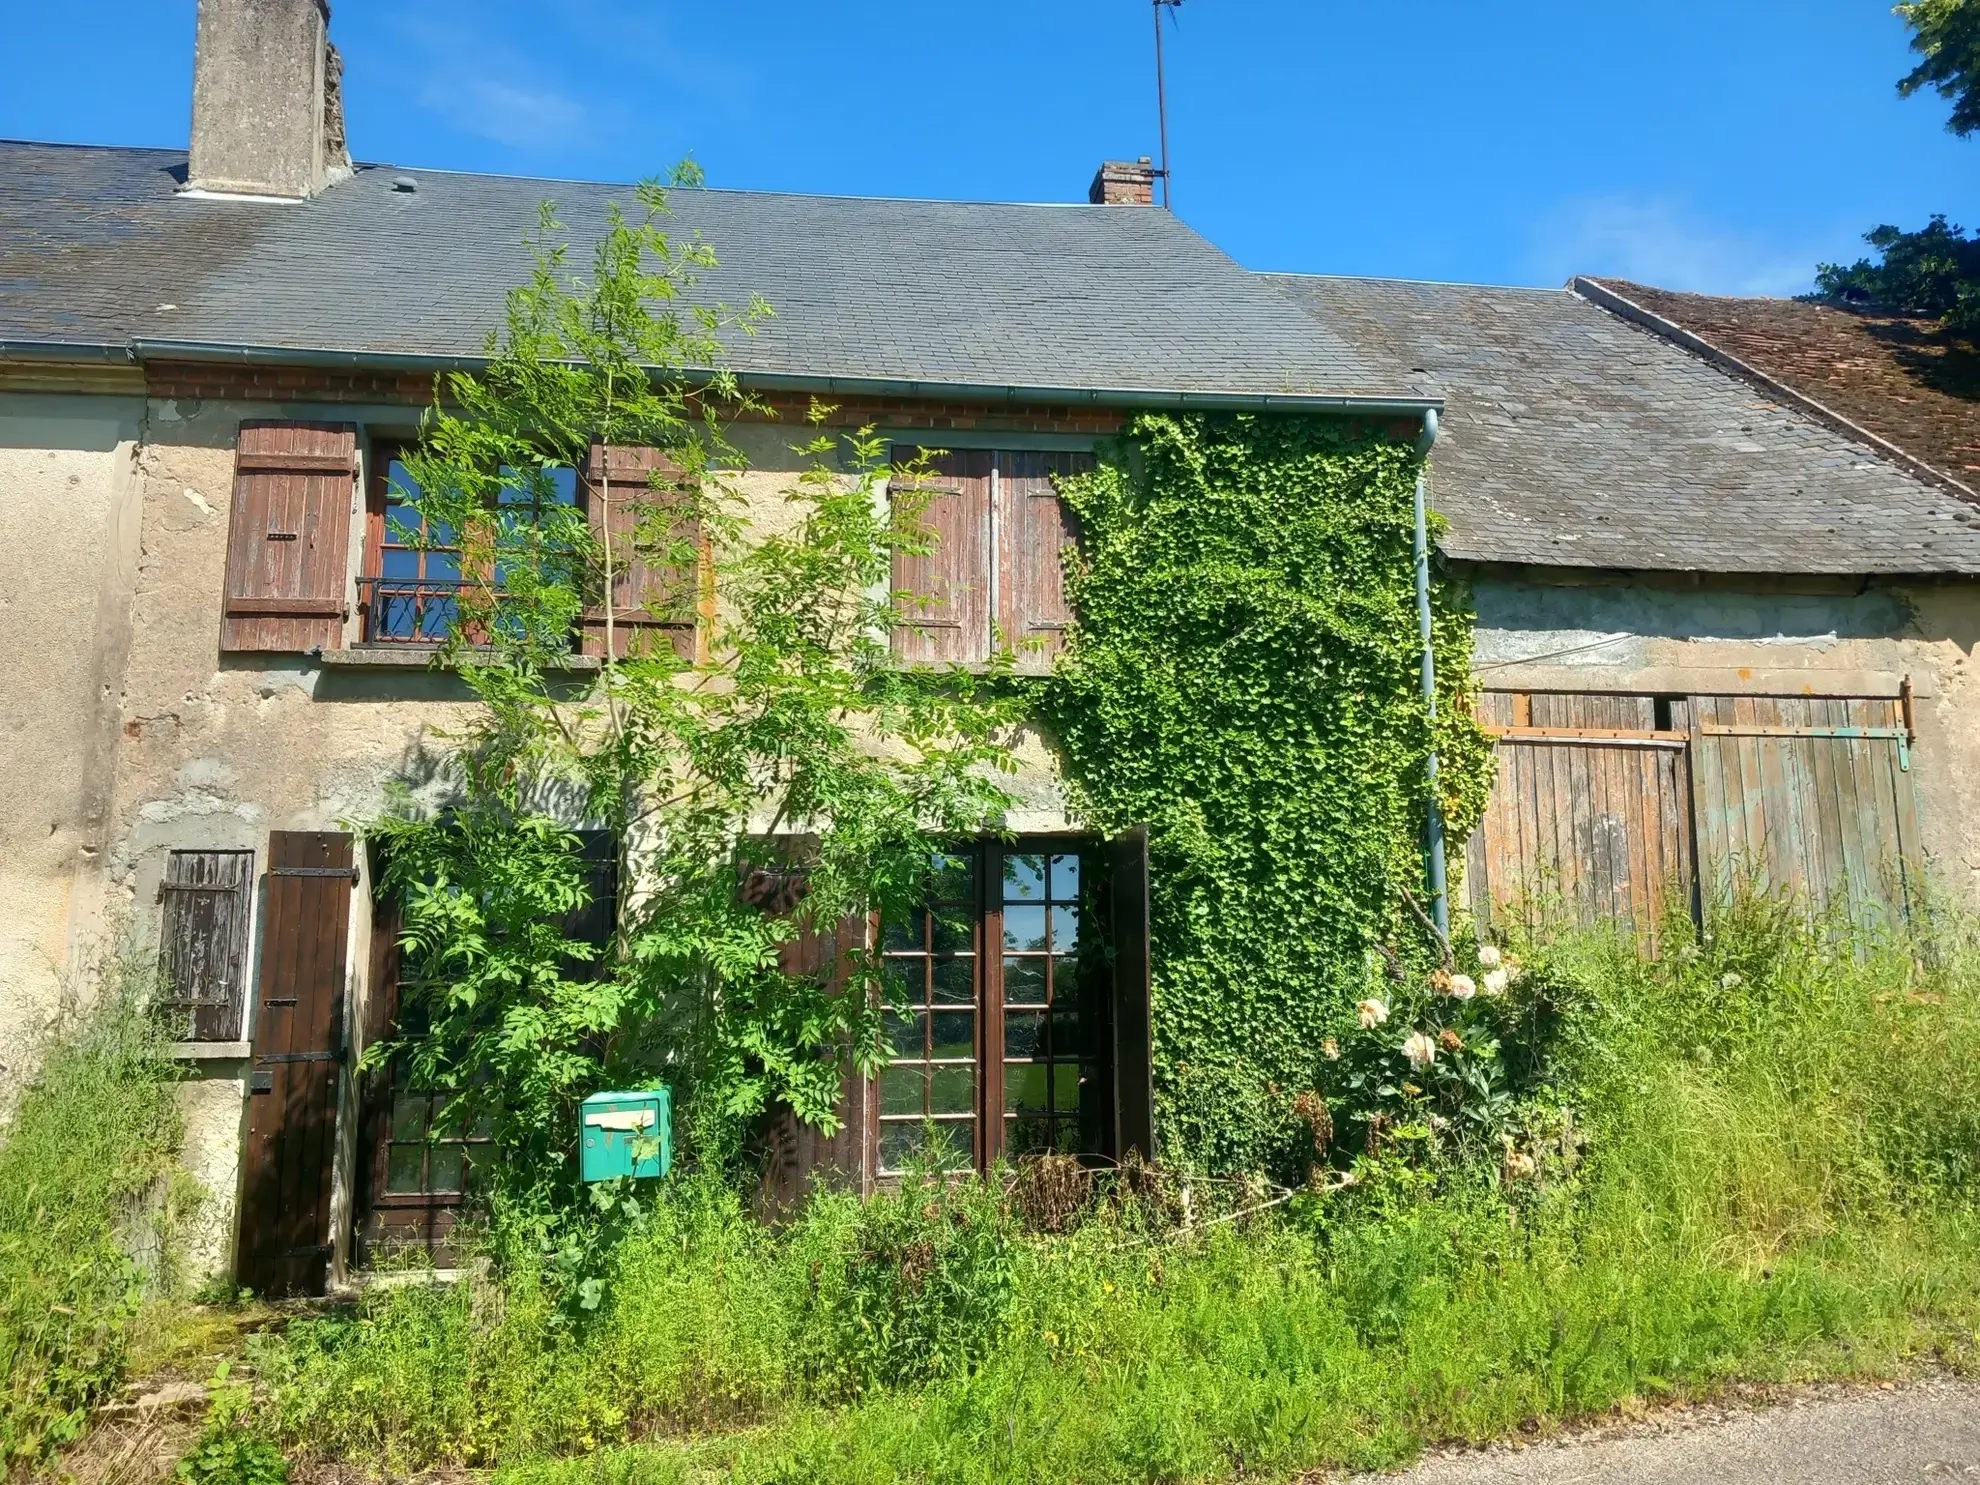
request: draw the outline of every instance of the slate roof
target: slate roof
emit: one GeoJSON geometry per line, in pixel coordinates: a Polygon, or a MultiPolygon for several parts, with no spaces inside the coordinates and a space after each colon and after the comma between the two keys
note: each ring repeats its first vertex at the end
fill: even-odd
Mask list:
{"type": "Polygon", "coordinates": [[[1431,473],[1434,504],[1449,520],[1445,553],[1464,560],[1593,568],[1789,574],[1980,574],[1980,510],[1904,471],[1872,451],[1689,352],[1568,292],[1296,275],[1262,275],[1351,342],[1396,353],[1415,371],[1419,387],[1447,398],[1431,473]]]}
{"type": "MultiPolygon", "coordinates": [[[[708,296],[739,305],[760,292],[777,312],[753,337],[731,336],[731,364],[744,375],[1161,394],[1407,397],[1407,377],[1379,343],[1351,343],[1306,315],[1164,210],[1084,205],[1007,205],[696,191],[676,193],[674,231],[702,233],[723,260],[702,285],[708,296]]],[[[260,203],[182,197],[183,151],[0,143],[0,341],[119,346],[141,339],[432,356],[475,355],[529,261],[522,244],[542,199],[554,198],[582,261],[612,199],[632,204],[628,187],[371,167],[308,203],[260,203]],[[410,195],[392,188],[401,173],[419,182],[410,195]]]]}
{"type": "Polygon", "coordinates": [[[1676,292],[1622,281],[1605,281],[1613,291],[1705,340],[1806,397],[1810,397],[1969,487],[1980,486],[1980,349],[1925,317],[1772,298],[1735,298],[1676,292]]]}

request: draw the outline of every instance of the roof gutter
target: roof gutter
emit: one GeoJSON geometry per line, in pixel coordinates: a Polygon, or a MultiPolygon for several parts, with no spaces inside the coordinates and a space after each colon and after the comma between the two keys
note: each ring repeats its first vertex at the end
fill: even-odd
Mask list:
{"type": "MultiPolygon", "coordinates": [[[[1350,395],[1296,392],[1234,393],[1172,389],[1091,388],[815,375],[737,373],[738,382],[754,390],[799,392],[817,395],[955,399],[1004,404],[1236,410],[1328,411],[1402,415],[1414,418],[1443,408],[1443,398],[1350,395]]],[[[491,363],[486,356],[442,356],[370,351],[305,349],[133,337],[117,355],[136,361],[161,360],[229,364],[297,366],[414,374],[483,369],[491,363]]],[[[712,381],[715,372],[693,367],[682,372],[690,381],[712,381]]],[[[8,343],[0,343],[0,355],[8,354],[8,343]]]]}

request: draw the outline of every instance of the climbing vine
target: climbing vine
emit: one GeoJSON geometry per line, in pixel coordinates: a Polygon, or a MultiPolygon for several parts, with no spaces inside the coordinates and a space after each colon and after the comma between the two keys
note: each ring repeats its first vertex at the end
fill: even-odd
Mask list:
{"type": "MultiPolygon", "coordinates": [[[[1427,975],[1433,946],[1408,903],[1422,903],[1425,767],[1432,734],[1422,700],[1412,544],[1416,450],[1377,426],[1317,416],[1153,413],[1136,417],[1115,457],[1063,486],[1084,538],[1068,578],[1079,621],[1039,710],[1058,737],[1074,807],[1100,829],[1150,826],[1158,1122],[1166,1161],[1217,1169],[1296,1168],[1311,1149],[1310,1120],[1294,1108],[1304,1093],[1329,1091],[1328,1047],[1359,1033],[1357,1006],[1389,970],[1385,947],[1427,975]]],[[[1457,844],[1484,811],[1492,757],[1469,706],[1470,613],[1448,581],[1435,585],[1434,632],[1441,691],[1435,732],[1444,815],[1457,844]]]]}

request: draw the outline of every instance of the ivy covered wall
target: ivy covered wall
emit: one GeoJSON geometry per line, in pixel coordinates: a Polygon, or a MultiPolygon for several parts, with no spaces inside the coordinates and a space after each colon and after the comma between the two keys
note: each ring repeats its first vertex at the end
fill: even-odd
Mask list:
{"type": "MultiPolygon", "coordinates": [[[[1428,949],[1403,894],[1423,900],[1424,773],[1430,731],[1422,699],[1413,551],[1414,448],[1385,428],[1333,416],[1160,413],[1138,416],[1112,457],[1062,490],[1082,524],[1083,555],[1070,581],[1079,623],[1042,701],[1042,719],[1056,731],[1075,807],[1099,829],[1150,826],[1158,1126],[1164,1162],[1218,1170],[1295,1169],[1311,1150],[1291,1104],[1306,1089],[1326,1090],[1325,1041],[1352,1028],[1380,943],[1419,959],[1428,949]]],[[[1435,588],[1441,781],[1454,858],[1491,785],[1490,745],[1469,718],[1470,619],[1461,593],[1441,577],[1435,588]]]]}

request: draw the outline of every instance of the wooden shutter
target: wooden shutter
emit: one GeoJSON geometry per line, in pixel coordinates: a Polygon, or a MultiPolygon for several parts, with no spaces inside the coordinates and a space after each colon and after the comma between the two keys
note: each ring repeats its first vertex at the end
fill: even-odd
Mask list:
{"type": "Polygon", "coordinates": [[[197,1041],[235,1041],[243,1036],[244,989],[254,860],[252,851],[172,851],[160,893],[163,905],[162,956],[171,994],[162,1004],[173,1022],[175,1033],[197,1041]]]}
{"type": "Polygon", "coordinates": [[[350,521],[356,482],[356,432],[353,425],[246,421],[239,427],[221,643],[223,651],[301,651],[340,648],[347,614],[350,521]]]}
{"type": "Polygon", "coordinates": [[[1065,595],[1063,551],[1077,542],[1077,522],[1058,494],[1056,479],[1092,468],[1092,455],[1071,453],[1013,452],[997,454],[996,549],[997,622],[1005,641],[1017,652],[1016,669],[1023,674],[1048,674],[1074,616],[1065,595]]]}
{"type": "Polygon", "coordinates": [[[255,1020],[238,1262],[239,1280],[260,1295],[322,1292],[332,1254],[331,1200],[343,1043],[343,1011],[350,907],[354,880],[352,837],[326,832],[274,832],[270,838],[257,1013],[255,1020]]]}
{"type": "MultiPolygon", "coordinates": [[[[919,518],[932,534],[933,549],[924,556],[895,552],[891,586],[907,596],[899,601],[892,643],[896,658],[919,663],[962,663],[986,661],[990,652],[991,486],[995,455],[987,451],[956,451],[934,455],[916,488],[930,492],[919,518]]],[[[897,448],[896,463],[914,459],[921,451],[911,448],[897,448]]],[[[908,485],[904,474],[896,482],[908,485]]]]}
{"type": "MultiPolygon", "coordinates": [[[[686,505],[686,491],[675,483],[681,468],[661,449],[639,446],[608,446],[594,442],[585,473],[586,510],[594,533],[602,542],[609,528],[613,566],[612,597],[614,644],[619,659],[657,652],[652,647],[669,643],[682,658],[692,659],[695,653],[696,622],[702,561],[689,568],[646,564],[633,554],[643,511],[658,505],[686,505]],[[657,470],[661,483],[652,482],[657,470]]],[[[582,654],[605,655],[605,611],[601,602],[586,608],[580,620],[582,654]]],[[[698,520],[683,513],[672,526],[672,540],[691,541],[699,552],[703,543],[698,520]]]]}
{"type": "Polygon", "coordinates": [[[1663,704],[1670,710],[1659,728],[1658,699],[1647,695],[1487,692],[1479,700],[1478,720],[1495,734],[1499,774],[1484,818],[1468,843],[1467,879],[1473,910],[1484,923],[1511,919],[1536,929],[1544,925],[1613,926],[1634,934],[1645,949],[1653,952],[1667,901],[1688,901],[1692,888],[1691,761],[1687,746],[1688,710],[1681,699],[1663,704]]]}
{"type": "Polygon", "coordinates": [[[1155,1158],[1152,1053],[1152,1004],[1149,895],[1150,875],[1148,830],[1138,826],[1110,844],[1114,964],[1113,1000],[1110,1019],[1114,1045],[1115,1154],[1118,1159],[1137,1152],[1145,1161],[1155,1158]]]}

